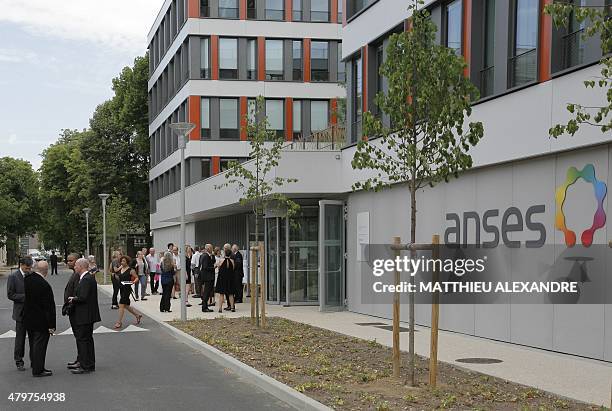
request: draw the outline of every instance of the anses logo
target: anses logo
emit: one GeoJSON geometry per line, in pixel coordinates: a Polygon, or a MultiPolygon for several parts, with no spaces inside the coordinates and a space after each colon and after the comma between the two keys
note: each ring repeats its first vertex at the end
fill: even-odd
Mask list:
{"type": "Polygon", "coordinates": [[[564,233],[565,242],[568,247],[573,247],[576,243],[576,233],[567,228],[563,208],[568,188],[576,182],[580,178],[593,185],[595,197],[597,202],[597,208],[593,219],[593,223],[591,227],[582,232],[581,241],[583,246],[588,247],[592,244],[595,231],[603,227],[606,221],[606,215],[603,206],[603,202],[606,196],[607,191],[607,187],[604,182],[597,180],[593,164],[587,164],[580,172],[574,167],[570,167],[567,172],[566,180],[563,185],[559,186],[556,190],[555,198],[556,202],[556,209],[555,224],[556,228],[564,233]]]}

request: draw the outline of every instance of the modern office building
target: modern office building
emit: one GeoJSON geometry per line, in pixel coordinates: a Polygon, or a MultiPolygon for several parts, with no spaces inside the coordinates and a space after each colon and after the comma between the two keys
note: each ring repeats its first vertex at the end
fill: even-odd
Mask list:
{"type": "MultiPolygon", "coordinates": [[[[418,192],[417,238],[425,243],[436,233],[447,243],[478,243],[487,241],[520,242],[499,271],[507,280],[546,280],[547,269],[561,259],[575,259],[573,243],[589,246],[601,255],[580,262],[593,282],[582,280],[583,293],[598,293],[597,304],[523,304],[509,296],[503,303],[488,305],[469,304],[441,306],[440,325],[444,329],[481,337],[603,360],[612,361],[612,305],[600,303],[612,301],[612,283],[605,246],[612,237],[604,216],[612,211],[605,191],[612,177],[610,136],[593,127],[584,126],[576,135],[550,139],[548,131],[551,126],[568,121],[567,102],[579,102],[587,106],[600,106],[606,97],[596,89],[585,89],[583,81],[598,75],[601,52],[597,39],[581,39],[584,27],[571,22],[569,29],[556,29],[542,9],[548,0],[459,0],[425,2],[438,29],[438,41],[462,54],[468,65],[466,74],[481,91],[481,99],[474,104],[471,121],[483,121],[486,136],[472,152],[474,167],[453,180],[418,192]],[[538,265],[527,264],[525,243],[538,239],[538,265]],[[513,226],[512,233],[499,237],[502,226],[513,226]],[[560,187],[567,196],[555,197],[560,187]]],[[[406,242],[410,231],[409,190],[402,183],[381,192],[352,191],[353,184],[370,176],[371,172],[354,170],[351,165],[357,142],[362,136],[361,121],[363,111],[375,111],[374,95],[387,89],[386,80],[378,74],[389,36],[407,29],[407,3],[401,0],[345,1],[342,13],[342,58],[346,65],[346,145],[341,148],[298,150],[287,147],[276,170],[277,175],[299,179],[282,190],[303,205],[301,214],[289,223],[282,213],[271,209],[265,219],[267,290],[269,302],[283,304],[317,304],[323,309],[345,309],[390,319],[391,306],[364,301],[363,276],[369,269],[362,247],[367,244],[389,244],[394,235],[406,242]]],[[[187,211],[192,240],[197,243],[249,236],[238,194],[230,189],[215,191],[214,186],[224,181],[222,173],[191,185],[187,191],[187,211]]],[[[156,246],[178,238],[178,194],[158,199],[151,219],[156,246]]],[[[417,324],[428,325],[430,307],[418,304],[416,311],[417,324]]],[[[408,318],[408,305],[402,304],[401,317],[408,318]]],[[[592,0],[588,3],[603,5],[605,0],[592,0]]]]}

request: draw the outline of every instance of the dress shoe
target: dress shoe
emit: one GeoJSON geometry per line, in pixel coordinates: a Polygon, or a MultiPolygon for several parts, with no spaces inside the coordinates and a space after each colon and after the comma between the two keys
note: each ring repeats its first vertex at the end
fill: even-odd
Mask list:
{"type": "Polygon", "coordinates": [[[19,364],[18,366],[17,364],[17,370],[20,371],[25,371],[26,369],[24,365],[23,364],[19,364]]]}
{"type": "Polygon", "coordinates": [[[71,372],[73,374],[87,374],[91,373],[95,371],[94,369],[88,370],[86,370],[80,367],[76,369],[72,369],[71,372]]]}
{"type": "Polygon", "coordinates": [[[141,297],[141,301],[147,301],[148,299],[143,297],[142,299],[141,297]]]}
{"type": "Polygon", "coordinates": [[[81,368],[80,367],[80,363],[78,362],[75,363],[67,366],[67,368],[72,370],[77,369],[81,368]]]}
{"type": "Polygon", "coordinates": [[[203,308],[202,311],[203,312],[212,312],[214,311],[207,308],[203,308]]]}
{"type": "Polygon", "coordinates": [[[75,360],[75,361],[67,363],[68,366],[72,365],[79,364],[78,360],[75,360]]]}
{"type": "Polygon", "coordinates": [[[54,374],[50,371],[45,370],[40,373],[36,374],[33,374],[33,377],[48,377],[53,375],[54,374]]]}

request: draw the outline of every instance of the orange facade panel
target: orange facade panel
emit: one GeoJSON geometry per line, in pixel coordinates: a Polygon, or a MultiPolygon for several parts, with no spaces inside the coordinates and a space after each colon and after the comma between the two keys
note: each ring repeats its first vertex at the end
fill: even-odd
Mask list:
{"type": "Polygon", "coordinates": [[[293,140],[293,98],[286,98],[285,101],[285,138],[288,142],[293,140]]]}
{"type": "Polygon", "coordinates": [[[187,17],[190,18],[199,18],[200,16],[200,0],[187,0],[188,3],[187,8],[187,13],[188,11],[187,17]]]}
{"type": "Polygon", "coordinates": [[[259,81],[265,80],[265,37],[258,37],[257,40],[258,65],[257,69],[258,73],[257,77],[259,81]]]}
{"type": "Polygon", "coordinates": [[[469,78],[470,68],[471,50],[472,10],[472,0],[463,0],[462,15],[462,25],[463,29],[462,36],[462,53],[467,66],[464,70],[464,76],[469,78]]]}
{"type": "Polygon", "coordinates": [[[292,8],[293,10],[292,0],[284,0],[285,16],[285,21],[290,22],[292,21],[292,8]]]}
{"type": "Polygon", "coordinates": [[[330,9],[331,7],[330,14],[330,22],[333,23],[337,23],[338,17],[338,1],[343,1],[341,0],[331,0],[330,3],[330,9]]]}
{"type": "Polygon", "coordinates": [[[191,140],[201,140],[201,118],[200,120],[201,112],[201,96],[189,96],[188,103],[188,114],[189,122],[195,124],[194,130],[190,133],[189,138],[191,140]]]}
{"type": "Polygon", "coordinates": [[[212,174],[214,175],[219,174],[220,170],[220,157],[218,156],[213,156],[212,159],[212,174]]]}
{"type": "Polygon", "coordinates": [[[539,81],[543,82],[551,79],[551,58],[552,36],[552,19],[550,15],[544,13],[544,8],[547,4],[551,4],[553,0],[541,0],[540,3],[541,8],[540,13],[540,21],[539,28],[540,26],[539,41],[539,81]]]}
{"type": "Polygon", "coordinates": [[[216,35],[212,35],[211,38],[211,80],[218,80],[219,78],[219,37],[216,35]]]}
{"type": "Polygon", "coordinates": [[[303,41],[303,47],[304,69],[304,74],[303,76],[304,82],[311,82],[311,39],[306,37],[303,41]]]}
{"type": "Polygon", "coordinates": [[[240,112],[240,140],[245,141],[247,140],[247,128],[248,124],[247,109],[248,111],[247,97],[241,95],[240,100],[240,108],[239,106],[240,112]]]}
{"type": "Polygon", "coordinates": [[[240,20],[246,20],[247,18],[247,0],[240,0],[239,3],[239,16],[240,20]]]}

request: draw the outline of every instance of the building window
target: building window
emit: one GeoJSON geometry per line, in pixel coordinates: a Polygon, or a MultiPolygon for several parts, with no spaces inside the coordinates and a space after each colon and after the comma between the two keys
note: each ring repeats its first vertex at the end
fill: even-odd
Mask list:
{"type": "Polygon", "coordinates": [[[462,4],[461,0],[455,0],[445,6],[445,45],[449,48],[453,49],[457,55],[461,55],[461,46],[462,24],[462,4]]]}
{"type": "Polygon", "coordinates": [[[257,103],[256,99],[252,98],[248,98],[247,101],[247,120],[249,124],[255,124],[257,115],[257,103]]]}
{"type": "Polygon", "coordinates": [[[229,99],[223,98],[219,99],[220,109],[220,138],[225,139],[235,139],[239,138],[238,121],[238,100],[234,98],[229,99]]]}
{"type": "Polygon", "coordinates": [[[486,0],[485,5],[483,24],[483,38],[484,42],[483,59],[483,67],[480,74],[480,92],[482,98],[493,94],[494,88],[494,70],[495,30],[495,0],[486,0]]]}
{"type": "Polygon", "coordinates": [[[338,0],[337,3],[337,16],[338,18],[337,23],[342,23],[343,21],[343,2],[342,0],[338,0]]]}
{"type": "Polygon", "coordinates": [[[295,21],[302,21],[303,17],[302,16],[302,0],[292,0],[292,20],[295,21]]]}
{"type": "Polygon", "coordinates": [[[329,22],[329,0],[311,0],[311,21],[316,22],[329,22]]]}
{"type": "MultiPolygon", "coordinates": [[[[584,61],[585,43],[583,38],[583,34],[585,27],[585,22],[580,23],[576,20],[574,12],[572,12],[569,19],[569,23],[566,30],[566,34],[561,37],[563,53],[562,59],[563,63],[563,68],[566,69],[583,63],[584,61]]],[[[585,0],[574,0],[570,2],[575,5],[584,7],[586,2],[585,0]]]]}
{"type": "Polygon", "coordinates": [[[201,128],[201,139],[209,139],[211,135],[210,134],[210,98],[201,98],[201,114],[200,118],[201,128]]]}
{"type": "Polygon", "coordinates": [[[296,40],[292,42],[292,80],[302,80],[302,41],[296,40]]]}
{"type": "Polygon", "coordinates": [[[352,141],[357,141],[361,134],[362,104],[362,62],[361,57],[353,60],[352,67],[352,112],[353,116],[352,133],[352,141]]]}
{"type": "Polygon", "coordinates": [[[200,0],[200,16],[203,17],[209,17],[210,15],[210,9],[209,0],[200,0]]]}
{"type": "Polygon", "coordinates": [[[292,120],[293,126],[293,131],[292,129],[294,139],[301,139],[302,135],[302,100],[294,100],[293,103],[293,122],[292,120]]]}
{"type": "Polygon", "coordinates": [[[201,180],[207,179],[207,178],[211,177],[212,174],[211,169],[211,160],[207,158],[203,158],[202,160],[201,158],[201,180]]]}
{"type": "MultiPolygon", "coordinates": [[[[382,43],[376,49],[376,93],[383,93],[383,76],[380,71],[384,60],[384,48],[382,43]]],[[[383,114],[376,104],[373,108],[374,113],[378,115],[383,114]]]]}
{"type": "Polygon", "coordinates": [[[200,59],[200,77],[203,79],[210,79],[210,43],[209,38],[201,38],[200,41],[201,50],[200,59]]]}
{"type": "Polygon", "coordinates": [[[325,41],[311,41],[311,81],[329,81],[329,49],[328,51],[329,44],[325,41]]]}
{"type": "Polygon", "coordinates": [[[511,88],[532,82],[537,79],[537,50],[538,28],[538,12],[539,0],[515,0],[513,17],[514,23],[513,43],[511,49],[512,56],[509,61],[508,74],[509,72],[509,87],[511,88]]]}
{"type": "Polygon", "coordinates": [[[234,79],[238,78],[238,65],[237,60],[238,50],[238,41],[234,38],[219,38],[219,77],[222,79],[234,79]]]}
{"type": "Polygon", "coordinates": [[[265,20],[284,20],[284,0],[265,0],[265,20]]]}
{"type": "Polygon", "coordinates": [[[328,118],[329,114],[328,105],[328,101],[322,101],[313,100],[311,103],[311,132],[315,132],[327,129],[329,120],[328,118]]]}
{"type": "Polygon", "coordinates": [[[338,82],[345,82],[346,80],[346,65],[344,61],[342,59],[342,43],[339,42],[338,45],[338,53],[337,51],[338,57],[337,79],[338,82]]]}
{"type": "Polygon", "coordinates": [[[266,40],[265,45],[265,51],[266,79],[268,80],[283,80],[283,40],[266,40]]]}
{"type": "Polygon", "coordinates": [[[220,165],[220,172],[222,172],[226,171],[230,169],[233,163],[240,161],[236,158],[221,158],[219,163],[220,165]]]}
{"type": "Polygon", "coordinates": [[[219,0],[219,18],[238,18],[238,0],[219,0]]]}
{"type": "Polygon", "coordinates": [[[266,116],[268,123],[268,130],[272,130],[275,131],[277,137],[284,137],[284,101],[282,100],[273,99],[265,101],[265,108],[266,116]]]}
{"type": "Polygon", "coordinates": [[[257,80],[257,54],[256,47],[257,39],[247,39],[247,80],[257,80]]]}
{"type": "Polygon", "coordinates": [[[256,1],[257,0],[247,0],[247,19],[256,19],[257,14],[256,1]]]}

